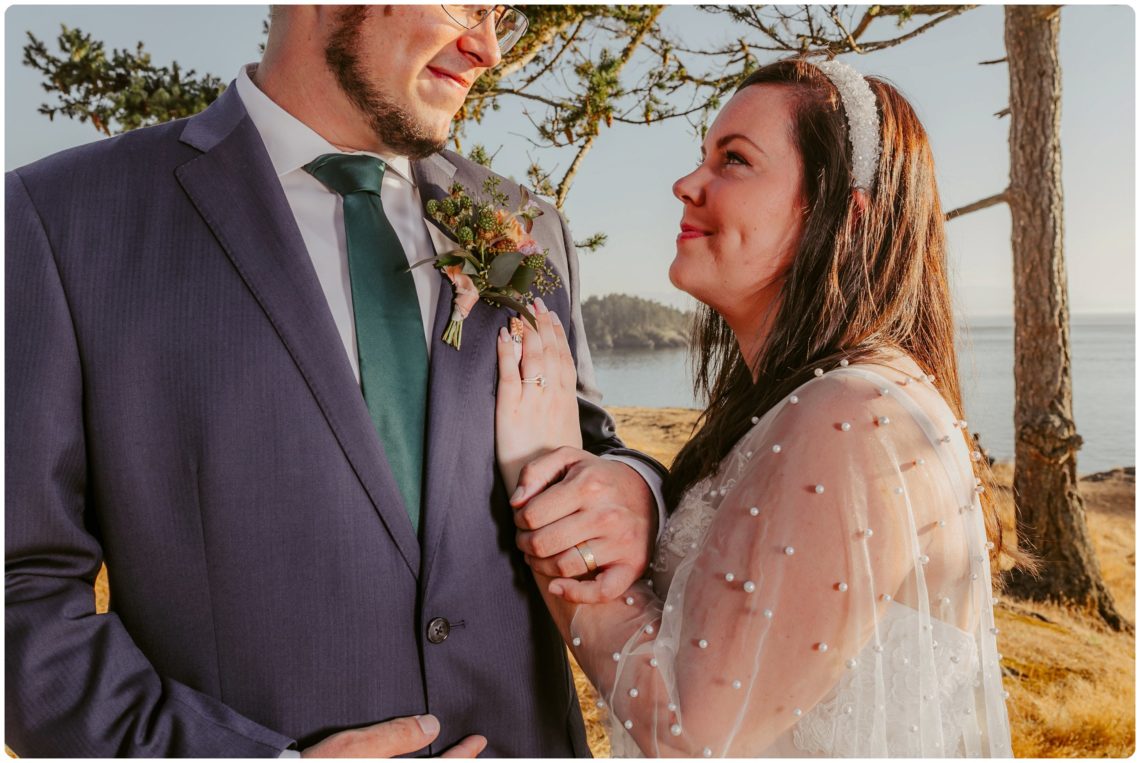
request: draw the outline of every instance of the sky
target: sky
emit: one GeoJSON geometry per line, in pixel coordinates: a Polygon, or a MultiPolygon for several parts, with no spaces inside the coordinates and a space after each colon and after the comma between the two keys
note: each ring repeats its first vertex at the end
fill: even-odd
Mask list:
{"type": "MultiPolygon", "coordinates": [[[[1127,6],[1065,6],[1061,13],[1060,53],[1063,74],[1062,141],[1066,256],[1073,313],[1134,312],[1135,296],[1135,13],[1127,6]]],[[[91,126],[61,118],[51,122],[35,110],[46,99],[34,72],[20,63],[28,30],[53,46],[61,24],[79,28],[113,48],[132,48],[141,40],[157,64],[177,61],[184,67],[231,80],[242,64],[257,60],[267,6],[12,6],[5,13],[4,56],[4,166],[7,171],[62,149],[102,138],[91,126]]],[[[992,116],[1007,105],[1008,75],[1006,65],[980,66],[978,62],[1004,57],[1002,6],[985,6],[960,15],[895,48],[844,59],[862,72],[889,78],[914,105],[932,141],[943,205],[949,210],[1001,191],[1008,183],[1008,120],[992,116]]],[[[581,255],[582,297],[617,292],[635,294],[683,307],[692,303],[670,285],[667,275],[682,209],[671,193],[672,181],[690,171],[699,157],[698,141],[683,120],[649,127],[616,125],[604,130],[581,168],[564,210],[578,240],[603,230],[610,237],[605,248],[581,255]]],[[[1010,315],[1013,308],[1009,210],[999,205],[947,224],[957,308],[968,318],[1010,315]]],[[[466,131],[465,147],[478,142],[496,155],[494,168],[522,179],[532,156],[555,168],[567,166],[568,156],[534,150],[529,141],[529,124],[518,103],[504,103],[504,108],[466,131]]],[[[730,39],[738,33],[729,20],[686,6],[670,7],[660,19],[694,45],[730,39]]],[[[890,21],[871,28],[871,39],[894,33],[890,21]]]]}

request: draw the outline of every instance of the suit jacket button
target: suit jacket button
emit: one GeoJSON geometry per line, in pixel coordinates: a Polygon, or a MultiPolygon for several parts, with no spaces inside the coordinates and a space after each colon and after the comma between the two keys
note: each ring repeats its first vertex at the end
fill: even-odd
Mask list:
{"type": "Polygon", "coordinates": [[[430,643],[435,644],[439,644],[448,638],[451,629],[451,625],[447,619],[440,617],[435,617],[429,623],[427,629],[427,637],[430,643]]]}

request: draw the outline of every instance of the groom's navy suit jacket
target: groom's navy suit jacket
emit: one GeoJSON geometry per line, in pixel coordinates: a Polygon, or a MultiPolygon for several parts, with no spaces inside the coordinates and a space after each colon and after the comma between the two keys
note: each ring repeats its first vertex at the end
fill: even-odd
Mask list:
{"type": "MultiPolygon", "coordinates": [[[[494,756],[580,756],[589,754],[563,646],[515,546],[512,517],[494,462],[495,341],[507,315],[480,302],[466,321],[461,352],[439,342],[450,311],[451,288],[442,277],[432,347],[421,537],[414,532],[305,247],[260,138],[232,87],[201,115],[67,151],[7,174],[6,186],[6,741],[18,754],[42,756],[272,756],[294,742],[303,748],[338,730],[430,711],[443,721],[434,755],[468,734],[484,733],[494,756]],[[111,612],[94,613],[92,584],[104,560],[110,574],[111,612]],[[427,637],[430,626],[444,618],[451,630],[440,644],[427,637]]],[[[534,229],[565,284],[547,303],[566,317],[585,387],[593,381],[578,311],[575,255],[562,219],[549,208],[534,229]]],[[[477,191],[488,172],[450,153],[414,164],[423,200],[443,196],[454,179],[477,191]]],[[[586,447],[596,453],[620,451],[611,420],[599,407],[581,404],[586,447]]]]}

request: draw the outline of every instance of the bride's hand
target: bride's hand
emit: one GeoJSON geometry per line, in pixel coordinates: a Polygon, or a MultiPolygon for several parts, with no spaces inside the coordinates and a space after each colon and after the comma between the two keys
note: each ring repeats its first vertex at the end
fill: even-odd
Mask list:
{"type": "Polygon", "coordinates": [[[498,345],[498,361],[499,377],[496,410],[496,454],[500,470],[509,493],[514,491],[522,468],[537,457],[562,446],[582,447],[576,392],[576,369],[562,324],[555,313],[549,312],[540,299],[535,301],[537,331],[524,320],[521,347],[521,362],[518,353],[519,347],[505,327],[501,329],[498,345]]]}

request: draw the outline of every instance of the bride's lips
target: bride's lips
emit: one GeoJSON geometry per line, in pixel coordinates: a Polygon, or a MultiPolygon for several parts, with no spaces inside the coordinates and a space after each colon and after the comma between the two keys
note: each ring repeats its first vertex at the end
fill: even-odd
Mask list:
{"type": "Polygon", "coordinates": [[[712,233],[686,223],[681,223],[681,231],[677,237],[678,241],[700,238],[709,236],[712,233]]]}
{"type": "Polygon", "coordinates": [[[465,91],[470,88],[470,83],[461,76],[432,66],[427,66],[429,71],[438,78],[448,82],[465,91]]]}

